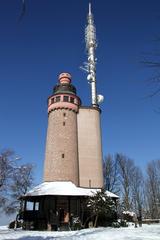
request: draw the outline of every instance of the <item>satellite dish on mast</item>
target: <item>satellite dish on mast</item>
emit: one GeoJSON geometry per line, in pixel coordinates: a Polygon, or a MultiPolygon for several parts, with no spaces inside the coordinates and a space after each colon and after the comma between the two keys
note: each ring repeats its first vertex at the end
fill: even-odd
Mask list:
{"type": "Polygon", "coordinates": [[[104,96],[99,94],[98,96],[97,94],[97,100],[98,104],[102,103],[104,100],[104,96]]]}
{"type": "Polygon", "coordinates": [[[92,75],[90,74],[88,74],[87,79],[88,81],[92,81],[92,75]]]}

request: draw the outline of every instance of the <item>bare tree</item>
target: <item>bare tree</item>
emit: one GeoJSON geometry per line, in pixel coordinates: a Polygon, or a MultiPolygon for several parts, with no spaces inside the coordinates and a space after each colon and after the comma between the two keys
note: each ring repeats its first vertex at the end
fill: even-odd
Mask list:
{"type": "Polygon", "coordinates": [[[119,166],[119,170],[121,186],[121,191],[122,197],[121,195],[122,201],[122,202],[124,210],[132,210],[133,199],[132,198],[132,181],[134,177],[134,172],[135,166],[133,160],[132,160],[124,155],[122,154],[116,154],[116,158],[118,162],[119,166]]]}
{"type": "Polygon", "coordinates": [[[9,150],[5,150],[0,152],[0,209],[5,212],[9,214],[15,212],[20,207],[20,203],[19,198],[20,196],[25,194],[32,185],[33,181],[33,165],[29,164],[19,165],[18,160],[21,158],[16,157],[13,151],[9,150]]]}
{"type": "Polygon", "coordinates": [[[152,160],[154,161],[150,161],[147,166],[147,170],[146,187],[146,195],[148,206],[148,211],[150,215],[151,218],[159,218],[160,216],[160,160],[152,160]]]}
{"type": "Polygon", "coordinates": [[[140,168],[136,166],[135,165],[134,169],[132,181],[132,207],[134,211],[141,221],[142,217],[142,212],[144,208],[144,180],[142,172],[140,168]]]}
{"type": "Polygon", "coordinates": [[[109,154],[110,155],[107,155],[104,159],[104,177],[105,185],[105,189],[114,193],[118,194],[120,190],[119,174],[118,169],[118,163],[117,158],[115,158],[109,154]]]}
{"type": "MultiPolygon", "coordinates": [[[[147,95],[147,97],[151,97],[152,99],[152,97],[160,95],[160,74],[159,70],[156,69],[155,72],[155,74],[151,77],[149,79],[149,84],[152,88],[151,92],[147,95]]],[[[147,61],[149,62],[144,63],[149,67],[152,68],[160,68],[160,62],[154,63],[147,61]]]]}
{"type": "Polygon", "coordinates": [[[33,165],[29,164],[25,164],[16,168],[16,169],[12,178],[12,181],[10,185],[10,188],[8,200],[5,205],[4,210],[7,214],[10,214],[15,212],[20,211],[21,207],[21,202],[19,198],[23,195],[30,189],[33,184],[33,165]]]}
{"type": "Polygon", "coordinates": [[[1,151],[0,156],[0,209],[3,206],[6,200],[6,194],[8,190],[10,183],[14,173],[16,161],[16,159],[13,151],[9,150],[3,150],[5,151],[1,151]]]}
{"type": "Polygon", "coordinates": [[[148,80],[147,82],[150,89],[149,88],[150,93],[146,96],[151,98],[155,97],[159,97],[160,95],[160,38],[159,36],[155,36],[152,42],[153,44],[151,48],[153,48],[152,49],[146,52],[144,52],[142,57],[143,59],[141,62],[142,64],[150,70],[149,76],[147,80],[148,80]]]}
{"type": "Polygon", "coordinates": [[[134,211],[141,220],[142,215],[146,217],[156,218],[160,218],[160,160],[156,160],[150,161],[147,165],[146,173],[144,179],[141,169],[135,165],[133,160],[122,154],[117,153],[114,157],[110,155],[106,156],[104,162],[104,168],[105,186],[107,190],[117,193],[117,189],[121,191],[118,192],[120,199],[119,211],[120,215],[123,210],[134,211]]]}

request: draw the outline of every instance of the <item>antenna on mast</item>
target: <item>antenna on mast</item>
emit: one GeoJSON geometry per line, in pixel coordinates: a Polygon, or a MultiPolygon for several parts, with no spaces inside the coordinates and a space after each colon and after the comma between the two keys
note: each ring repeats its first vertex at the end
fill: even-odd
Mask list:
{"type": "Polygon", "coordinates": [[[89,15],[91,15],[91,3],[89,3],[89,15]]]}
{"type": "Polygon", "coordinates": [[[92,105],[93,107],[97,107],[99,103],[103,101],[103,96],[101,95],[97,95],[96,82],[96,63],[97,59],[95,57],[95,52],[97,47],[96,30],[94,23],[94,20],[93,15],[91,9],[91,3],[89,3],[89,8],[87,20],[87,25],[85,29],[85,38],[87,54],[88,57],[88,61],[89,62],[85,63],[85,67],[81,67],[81,69],[85,70],[88,73],[87,78],[88,81],[91,85],[91,89],[92,105]]]}

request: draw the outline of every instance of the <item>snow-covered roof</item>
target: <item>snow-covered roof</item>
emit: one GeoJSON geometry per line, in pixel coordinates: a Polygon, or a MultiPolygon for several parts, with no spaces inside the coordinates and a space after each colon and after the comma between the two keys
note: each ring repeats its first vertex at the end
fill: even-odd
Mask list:
{"type": "MultiPolygon", "coordinates": [[[[58,181],[54,182],[45,182],[35,187],[26,194],[24,195],[27,196],[36,196],[49,195],[53,195],[70,196],[90,196],[94,195],[97,191],[101,191],[99,190],[101,189],[76,187],[76,185],[69,181],[58,181]]],[[[109,197],[114,198],[119,198],[118,196],[108,191],[106,191],[106,193],[109,197]]]]}

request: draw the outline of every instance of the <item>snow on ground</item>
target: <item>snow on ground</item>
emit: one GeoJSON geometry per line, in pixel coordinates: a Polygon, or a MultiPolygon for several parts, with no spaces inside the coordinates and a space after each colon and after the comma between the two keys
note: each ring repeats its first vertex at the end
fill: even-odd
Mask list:
{"type": "Polygon", "coordinates": [[[10,230],[6,227],[0,227],[0,240],[6,240],[6,239],[10,240],[14,239],[23,240],[160,240],[160,224],[154,224],[150,225],[143,225],[143,227],[139,228],[134,228],[134,226],[130,226],[127,228],[95,228],[82,230],[78,231],[58,232],[52,232],[42,231],[44,232],[36,231],[12,230],[10,230]]]}

